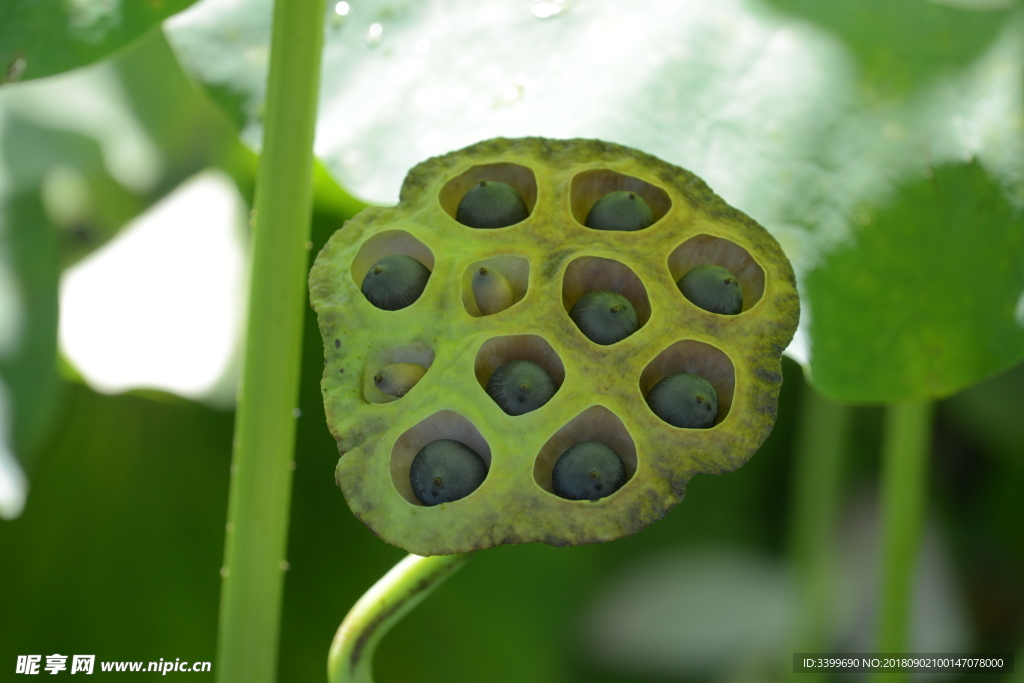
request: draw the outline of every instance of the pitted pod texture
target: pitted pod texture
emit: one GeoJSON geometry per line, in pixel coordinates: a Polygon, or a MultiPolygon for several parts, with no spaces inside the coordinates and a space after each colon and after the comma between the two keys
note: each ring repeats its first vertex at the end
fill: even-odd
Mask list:
{"type": "Polygon", "coordinates": [[[792,268],[774,238],[753,220],[724,202],[693,174],[638,151],[596,140],[493,139],[419,164],[405,178],[398,206],[366,209],[335,233],[320,253],[310,275],[311,303],[317,312],[326,358],[322,387],[328,424],[341,453],[335,477],[355,515],[386,541],[420,555],[450,554],[510,543],[543,542],[558,546],[607,541],[631,534],[662,517],[682,499],[688,479],[699,473],[723,473],[743,465],[774,427],[781,380],[781,352],[795,333],[800,309],[792,268]],[[459,441],[480,455],[488,471],[479,487],[458,500],[427,507],[417,500],[409,482],[411,461],[424,446],[441,438],[459,441]],[[612,494],[597,500],[569,500],[554,493],[551,473],[559,455],[586,440],[606,444],[622,458],[627,482],[612,494]],[[663,378],[683,372],[701,376],[715,388],[720,406],[715,423],[707,429],[676,428],[655,416],[644,397],[663,378]],[[432,272],[423,291],[411,305],[391,312],[374,306],[359,289],[370,267],[395,253],[413,257],[432,272]],[[514,416],[503,411],[485,391],[491,373],[511,360],[528,360],[542,367],[559,387],[550,400],[535,410],[514,416]],[[581,297],[593,291],[615,291],[630,300],[640,327],[622,340],[604,346],[589,340],[568,315],[581,297]],[[455,220],[460,200],[480,180],[506,182],[520,194],[529,212],[523,221],[498,229],[477,229],[455,220]],[[710,264],[724,267],[740,281],[744,295],[741,313],[724,315],[703,310],[685,298],[675,283],[693,268],[710,264]],[[636,192],[651,209],[654,223],[640,230],[593,230],[584,224],[591,207],[609,192],[636,192]],[[513,289],[511,306],[485,314],[474,298],[473,277],[481,267],[498,271],[513,289]],[[427,369],[422,378],[400,397],[380,392],[373,380],[382,367],[411,362],[427,369]]]}

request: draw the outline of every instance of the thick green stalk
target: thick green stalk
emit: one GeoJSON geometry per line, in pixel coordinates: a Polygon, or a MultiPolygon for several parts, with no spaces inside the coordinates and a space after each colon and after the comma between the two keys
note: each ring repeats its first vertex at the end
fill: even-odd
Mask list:
{"type": "Polygon", "coordinates": [[[277,646],[291,484],[295,428],[294,411],[299,387],[302,320],[306,305],[305,288],[312,195],[312,150],[317,103],[324,11],[324,0],[277,0],[274,7],[263,148],[257,176],[251,281],[244,374],[237,413],[220,615],[220,626],[216,670],[220,683],[259,683],[272,681],[276,678],[277,646]]]}
{"type": "MultiPolygon", "coordinates": [[[[933,404],[929,402],[897,403],[888,407],[883,446],[881,474],[882,562],[877,653],[906,653],[909,639],[909,624],[912,605],[912,586],[925,513],[932,412],[933,404]]],[[[878,674],[875,679],[889,681],[907,680],[910,674],[878,674]]]]}
{"type": "MultiPolygon", "coordinates": [[[[824,397],[808,385],[801,396],[800,414],[801,418],[796,448],[796,460],[793,478],[793,506],[790,523],[790,544],[795,575],[797,579],[798,609],[795,647],[797,652],[818,653],[829,652],[833,644],[829,639],[833,629],[832,610],[836,593],[835,576],[835,533],[842,491],[843,462],[848,432],[850,411],[848,407],[824,397]]],[[[809,683],[819,675],[811,673],[801,677],[809,683]]]]}
{"type": "Polygon", "coordinates": [[[451,555],[423,557],[410,554],[396,565],[356,602],[338,629],[329,652],[328,665],[328,676],[330,683],[372,683],[372,661],[376,646],[387,632],[430,593],[469,559],[471,553],[451,555]]]}

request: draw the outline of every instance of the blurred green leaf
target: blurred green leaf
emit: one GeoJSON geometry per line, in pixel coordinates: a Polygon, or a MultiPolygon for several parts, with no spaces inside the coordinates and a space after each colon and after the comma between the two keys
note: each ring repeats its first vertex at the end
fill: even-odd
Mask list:
{"type": "MultiPolygon", "coordinates": [[[[132,117],[158,151],[162,167],[162,173],[152,191],[154,198],[164,196],[183,181],[211,165],[220,166],[242,186],[254,172],[255,164],[252,153],[240,144],[234,131],[220,109],[184,75],[162,31],[154,31],[134,45],[132,50],[111,61],[110,66],[116,78],[124,110],[132,117]]],[[[252,191],[242,193],[248,200],[252,191]]]]}
{"type": "Polygon", "coordinates": [[[80,0],[6,0],[0,7],[0,66],[4,71],[0,76],[0,84],[49,76],[89,64],[114,52],[170,16],[191,5],[196,0],[134,0],[127,2],[80,0]]]}
{"type": "MultiPolygon", "coordinates": [[[[67,385],[61,428],[53,433],[38,464],[26,511],[20,518],[0,525],[0,547],[4,556],[18,560],[0,563],[0,590],[5,614],[0,623],[0,652],[5,662],[13,662],[16,654],[95,654],[98,660],[213,660],[217,606],[233,416],[167,397],[160,402],[129,396],[101,396],[80,385],[67,385]]],[[[213,680],[213,675],[199,675],[197,681],[213,680]]]]}
{"type": "MultiPolygon", "coordinates": [[[[212,164],[221,164],[243,186],[252,176],[252,153],[243,148],[218,110],[188,82],[159,30],[107,63],[43,81],[13,85],[0,89],[0,386],[0,450],[13,455],[31,472],[34,453],[56,407],[58,280],[60,271],[106,243],[127,223],[196,172],[212,164]]],[[[0,492],[13,485],[10,473],[0,466],[0,492]]],[[[0,23],[0,37],[8,26],[0,23]]]]}
{"type": "MultiPolygon", "coordinates": [[[[10,92],[5,90],[0,105],[0,222],[0,366],[0,381],[9,397],[0,406],[0,422],[11,426],[0,431],[0,447],[9,451],[29,470],[33,456],[57,406],[57,370],[58,282],[61,267],[112,237],[126,220],[140,211],[143,202],[109,176],[99,143],[83,134],[39,124],[12,106],[10,92]]],[[[9,509],[7,515],[17,515],[16,507],[9,509]]]]}
{"type": "MultiPolygon", "coordinates": [[[[118,232],[123,224],[141,212],[144,206],[142,199],[112,178],[106,166],[101,145],[96,139],[78,132],[47,125],[31,118],[31,114],[12,107],[0,123],[4,143],[0,158],[0,174],[6,176],[7,182],[0,181],[0,188],[32,196],[40,205],[41,216],[7,216],[11,230],[53,231],[60,266],[65,267],[106,242],[118,232]]],[[[56,278],[57,270],[49,273],[56,278]]]]}
{"type": "Polygon", "coordinates": [[[856,61],[866,88],[882,96],[904,95],[906,90],[920,87],[935,78],[968,66],[983,54],[999,34],[1017,0],[866,0],[824,3],[813,0],[766,0],[767,4],[795,18],[809,21],[841,40],[856,61]]]}
{"type": "Polygon", "coordinates": [[[804,282],[811,311],[810,332],[815,342],[814,380],[853,401],[897,400],[920,393],[929,396],[947,396],[1014,363],[1024,352],[1024,310],[1019,310],[1024,283],[1024,215],[1012,208],[982,166],[974,163],[936,167],[927,177],[905,185],[876,215],[866,214],[855,245],[837,248],[826,256],[820,266],[809,273],[804,282]]]}
{"type": "MultiPolygon", "coordinates": [[[[716,3],[595,0],[587,3],[395,2],[328,6],[317,154],[348,190],[373,202],[394,202],[405,171],[427,157],[494,136],[596,137],[636,147],[695,171],[728,201],[760,220],[775,234],[795,264],[805,303],[804,327],[794,352],[809,363],[812,380],[823,393],[842,400],[891,401],[948,395],[1024,359],[1024,245],[1019,239],[1024,192],[1024,15],[1007,0],[843,0],[821,4],[806,0],[727,0],[716,3]],[[893,311],[912,297],[916,305],[903,316],[893,311]],[[870,277],[890,277],[894,287],[865,281],[870,277]],[[976,278],[950,295],[950,283],[976,278]]],[[[260,136],[269,3],[209,0],[167,22],[168,37],[186,66],[242,126],[243,140],[255,147],[260,136]]]]}
{"type": "Polygon", "coordinates": [[[9,444],[0,443],[0,450],[6,445],[20,459],[31,453],[48,426],[57,396],[56,360],[57,356],[57,286],[58,266],[55,233],[46,216],[39,198],[29,193],[6,195],[0,193],[0,290],[0,342],[0,387],[6,390],[6,401],[0,403],[0,412],[9,409],[9,415],[0,415],[0,423],[9,423],[9,436],[0,432],[0,439],[10,438],[9,444]]]}

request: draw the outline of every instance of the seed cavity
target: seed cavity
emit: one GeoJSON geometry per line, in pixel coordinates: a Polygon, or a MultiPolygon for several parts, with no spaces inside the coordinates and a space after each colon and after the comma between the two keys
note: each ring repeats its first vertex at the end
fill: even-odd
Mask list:
{"type": "Polygon", "coordinates": [[[595,203],[589,212],[584,223],[586,227],[599,230],[620,231],[635,231],[644,229],[653,224],[653,215],[649,206],[643,198],[633,192],[625,191],[615,191],[607,194],[595,203]]]}
{"type": "Polygon", "coordinates": [[[685,372],[671,375],[656,383],[645,398],[653,413],[670,425],[681,428],[702,429],[712,427],[719,412],[718,396],[712,385],[700,376],[685,372]]]}
{"type": "Polygon", "coordinates": [[[682,294],[695,305],[709,312],[727,315],[736,315],[742,311],[743,301],[742,287],[737,279],[725,268],[715,265],[702,265],[691,270],[680,278],[677,285],[682,294]]]}
{"type": "Polygon", "coordinates": [[[483,229],[495,229],[509,226],[526,219],[529,213],[523,198],[511,185],[498,181],[481,180],[463,196],[456,210],[456,220],[469,227],[483,229]]]}
{"type": "Polygon", "coordinates": [[[402,254],[398,254],[383,258],[372,266],[368,271],[362,282],[361,291],[370,303],[383,310],[393,311],[402,309],[414,303],[423,292],[431,273],[424,265],[412,257],[402,254]]]}
{"type": "Polygon", "coordinates": [[[503,364],[496,369],[487,382],[486,392],[507,415],[516,416],[536,410],[548,402],[558,389],[557,384],[543,368],[535,363],[525,360],[512,360],[503,364]]]}
{"type": "Polygon", "coordinates": [[[630,301],[617,292],[603,290],[586,294],[577,301],[569,312],[570,317],[583,333],[593,342],[603,345],[610,345],[627,338],[639,329],[639,321],[636,311],[630,301]]]}
{"type": "Polygon", "coordinates": [[[425,506],[433,506],[443,503],[456,501],[470,494],[481,485],[487,474],[487,466],[479,454],[462,442],[450,439],[440,439],[427,444],[414,456],[410,469],[410,482],[415,498],[425,506]]]}
{"type": "Polygon", "coordinates": [[[552,471],[552,487],[558,496],[571,500],[597,500],[612,494],[621,488],[626,482],[626,469],[621,457],[608,445],[595,441],[586,441],[575,445],[565,451],[557,460],[552,471]]]}

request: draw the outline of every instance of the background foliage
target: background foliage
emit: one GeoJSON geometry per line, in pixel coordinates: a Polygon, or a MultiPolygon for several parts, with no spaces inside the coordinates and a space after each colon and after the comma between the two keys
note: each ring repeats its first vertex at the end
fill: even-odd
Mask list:
{"type": "MultiPolygon", "coordinates": [[[[380,203],[394,200],[402,174],[420,159],[495,135],[593,136],[632,145],[689,168],[775,233],[797,265],[807,310],[802,358],[818,390],[855,403],[845,465],[832,638],[838,648],[870,650],[876,464],[882,400],[946,396],[935,418],[929,522],[915,623],[916,644],[938,651],[1012,651],[1024,640],[1024,426],[1024,376],[1018,363],[1024,353],[1024,69],[1024,19],[1016,2],[772,2],[639,3],[626,14],[613,3],[382,3],[329,8],[318,152],[327,171],[319,171],[311,254],[361,205],[347,193],[380,203]]],[[[47,3],[12,3],[0,10],[0,55],[10,82],[0,89],[0,418],[32,485],[24,514],[0,525],[0,667],[13,666],[16,654],[95,653],[103,659],[213,659],[232,424],[231,413],[155,391],[103,396],[82,383],[71,366],[56,374],[57,276],[199,171],[219,167],[251,199],[260,119],[268,4],[205,1],[157,29],[146,30],[189,3],[149,3],[153,13],[46,14],[47,3]],[[112,162],[113,140],[127,135],[128,123],[151,145],[156,162],[147,176],[112,162]],[[46,188],[56,169],[73,169],[86,188],[82,202],[58,210],[46,188]],[[91,126],[70,123],[54,111],[108,112],[91,126]],[[109,55],[103,63],[29,83],[109,55]],[[95,31],[79,45],[82,25],[95,31]]],[[[481,553],[389,636],[376,663],[379,681],[778,680],[788,671],[795,614],[788,554],[793,454],[810,386],[800,365],[787,360],[778,425],[758,456],[736,474],[695,479],[683,504],[651,529],[613,544],[578,548],[508,547],[481,553]]],[[[337,451],[324,425],[318,385],[322,351],[311,311],[306,324],[280,672],[282,680],[322,680],[329,637],[352,602],[404,553],[379,541],[351,516],[332,480],[337,451]]]]}

